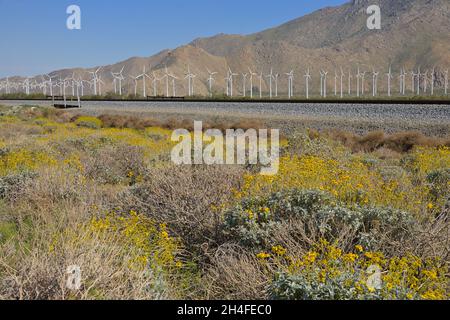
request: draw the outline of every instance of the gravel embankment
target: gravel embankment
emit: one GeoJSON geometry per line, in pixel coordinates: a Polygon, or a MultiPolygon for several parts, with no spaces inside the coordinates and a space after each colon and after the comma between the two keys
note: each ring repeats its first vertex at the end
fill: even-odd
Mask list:
{"type": "MultiPolygon", "coordinates": [[[[184,102],[84,102],[82,110],[71,110],[75,113],[80,112],[96,115],[104,113],[126,113],[132,115],[149,116],[161,119],[174,118],[204,120],[222,118],[231,120],[244,119],[259,119],[286,132],[302,128],[331,129],[339,129],[362,133],[369,131],[380,130],[391,132],[410,130],[417,130],[429,135],[446,136],[450,135],[450,105],[386,105],[364,104],[284,104],[276,103],[272,104],[250,103],[206,103],[184,102]]],[[[48,105],[48,101],[0,101],[4,105],[48,105]]]]}

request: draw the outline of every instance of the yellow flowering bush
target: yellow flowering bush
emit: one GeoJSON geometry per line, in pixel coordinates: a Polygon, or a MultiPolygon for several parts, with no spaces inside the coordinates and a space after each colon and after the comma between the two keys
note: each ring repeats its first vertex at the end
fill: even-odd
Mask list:
{"type": "Polygon", "coordinates": [[[103,124],[101,120],[95,117],[84,116],[80,116],[75,122],[76,125],[80,127],[84,127],[92,129],[97,129],[101,128],[103,124]]]}
{"type": "Polygon", "coordinates": [[[89,227],[93,234],[112,233],[116,234],[123,245],[132,247],[133,254],[129,262],[131,267],[142,269],[147,267],[154,268],[169,269],[180,265],[181,261],[176,259],[176,255],[180,252],[181,244],[177,239],[170,237],[165,224],[157,225],[149,219],[132,211],[128,215],[110,214],[103,218],[94,219],[90,222],[89,227]]]}
{"type": "Polygon", "coordinates": [[[345,253],[335,244],[322,240],[307,253],[299,258],[286,255],[283,260],[275,259],[266,263],[273,263],[281,270],[269,288],[273,299],[386,299],[434,299],[449,299],[448,286],[446,275],[448,271],[446,264],[438,259],[431,259],[423,260],[413,255],[401,257],[387,258],[380,252],[365,252],[360,246],[352,252],[345,253]]]}
{"type": "Polygon", "coordinates": [[[48,153],[39,151],[33,151],[25,149],[20,149],[11,151],[4,154],[0,155],[0,176],[2,176],[23,171],[33,171],[39,167],[56,165],[57,161],[51,156],[48,153]]]}
{"type": "MultiPolygon", "coordinates": [[[[296,188],[308,190],[312,189],[326,191],[335,196],[338,201],[348,205],[371,206],[389,206],[417,213],[424,212],[431,198],[430,190],[426,183],[416,184],[416,177],[412,174],[404,174],[388,180],[380,170],[367,163],[359,156],[351,156],[345,159],[328,159],[313,155],[293,156],[285,156],[280,159],[280,170],[276,176],[264,176],[256,174],[247,174],[244,178],[244,184],[242,190],[236,192],[236,197],[240,199],[251,196],[262,195],[287,189],[296,188]]],[[[433,156],[434,165],[428,165],[426,169],[444,167],[448,164],[447,151],[440,150],[437,154],[430,152],[433,156]]],[[[420,153],[425,151],[416,151],[420,153]]]]}
{"type": "Polygon", "coordinates": [[[405,167],[411,171],[419,175],[424,175],[428,174],[433,171],[440,169],[446,169],[450,168],[450,148],[446,147],[432,148],[418,147],[409,155],[404,159],[405,167]]]}

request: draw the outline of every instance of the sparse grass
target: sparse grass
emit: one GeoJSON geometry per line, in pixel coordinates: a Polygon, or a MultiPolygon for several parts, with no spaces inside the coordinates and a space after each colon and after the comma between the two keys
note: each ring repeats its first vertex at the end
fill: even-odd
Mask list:
{"type": "MultiPolygon", "coordinates": [[[[448,141],[410,132],[388,135],[379,131],[362,136],[341,132],[308,132],[290,136],[282,154],[280,172],[276,177],[263,177],[255,174],[254,168],[245,166],[175,166],[170,162],[171,130],[177,128],[192,129],[192,122],[171,119],[164,121],[127,116],[105,115],[88,117],[51,109],[33,108],[4,109],[0,118],[0,299],[372,299],[448,299],[450,156],[448,141]],[[382,269],[383,289],[373,291],[365,282],[365,271],[373,263],[382,269]],[[70,291],[65,285],[67,266],[78,265],[82,270],[82,288],[70,291]]],[[[205,128],[257,128],[263,125],[256,121],[229,122],[218,119],[205,124],[205,128]]]]}

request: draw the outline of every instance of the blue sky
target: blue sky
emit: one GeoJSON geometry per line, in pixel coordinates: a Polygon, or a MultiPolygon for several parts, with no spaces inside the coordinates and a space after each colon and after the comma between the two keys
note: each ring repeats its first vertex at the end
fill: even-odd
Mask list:
{"type": "Polygon", "coordinates": [[[0,58],[0,77],[11,75],[31,76],[66,67],[89,67],[117,62],[135,56],[149,56],[167,48],[173,48],[187,43],[198,37],[212,36],[218,33],[247,34],[270,28],[314,11],[323,7],[341,5],[349,0],[279,0],[275,1],[241,0],[220,1],[216,0],[126,0],[0,0],[0,39],[1,43],[0,58]],[[73,3],[80,6],[82,14],[82,30],[69,31],[66,27],[66,8],[73,3]]]}

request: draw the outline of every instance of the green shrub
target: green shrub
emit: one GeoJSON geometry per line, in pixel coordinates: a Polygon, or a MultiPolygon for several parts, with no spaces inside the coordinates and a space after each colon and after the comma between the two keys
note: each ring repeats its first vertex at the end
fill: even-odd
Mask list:
{"type": "Polygon", "coordinates": [[[228,236],[244,246],[260,248],[268,246],[274,231],[292,222],[301,222],[304,227],[304,236],[313,238],[319,236],[330,241],[336,239],[343,233],[352,235],[354,243],[363,245],[368,248],[377,248],[379,232],[387,233],[394,239],[400,239],[411,230],[415,221],[409,213],[389,208],[366,208],[358,207],[350,208],[339,205],[331,195],[321,191],[293,189],[272,194],[266,198],[254,198],[246,199],[236,206],[225,213],[223,229],[228,236]]]}

